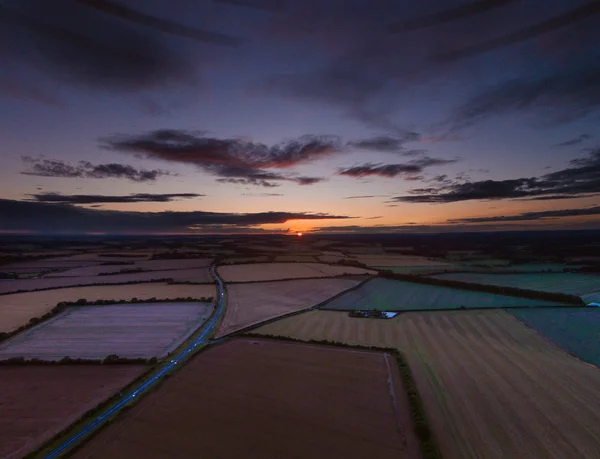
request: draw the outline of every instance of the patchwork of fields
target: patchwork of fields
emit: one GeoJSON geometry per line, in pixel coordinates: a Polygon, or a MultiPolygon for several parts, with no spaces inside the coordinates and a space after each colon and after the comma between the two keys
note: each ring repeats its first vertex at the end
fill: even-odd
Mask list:
{"type": "Polygon", "coordinates": [[[473,291],[387,279],[376,278],[367,282],[359,288],[337,298],[323,306],[324,309],[352,310],[371,309],[386,311],[401,311],[438,309],[521,307],[556,306],[560,304],[550,301],[529,299],[490,293],[473,291]]]}
{"type": "Polygon", "coordinates": [[[35,358],[46,360],[59,360],[66,356],[73,358],[101,359],[113,353],[121,357],[136,358],[161,357],[172,351],[200,327],[213,311],[212,305],[208,303],[149,303],[147,304],[92,306],[72,307],[55,317],[20,334],[0,345],[0,360],[16,357],[35,358]]]}
{"type": "Polygon", "coordinates": [[[257,263],[255,264],[233,265],[220,266],[218,270],[222,278],[227,282],[244,282],[267,281],[282,279],[307,278],[330,277],[341,276],[345,274],[374,274],[374,271],[364,269],[355,267],[343,266],[334,266],[325,264],[315,263],[257,263]]]}
{"type": "Polygon", "coordinates": [[[232,284],[227,287],[228,299],[225,316],[218,329],[216,336],[217,338],[257,323],[296,311],[311,307],[359,284],[359,281],[346,279],[307,279],[300,280],[242,284],[232,284]]]}
{"type": "Polygon", "coordinates": [[[91,301],[102,299],[109,300],[130,300],[134,297],[143,300],[154,298],[161,299],[189,297],[195,298],[208,297],[216,297],[216,288],[214,284],[191,285],[176,285],[161,283],[142,283],[123,285],[76,287],[34,292],[17,293],[6,295],[0,295],[0,332],[8,332],[28,323],[31,318],[41,316],[53,309],[60,302],[75,302],[82,298],[91,301]]]}
{"type": "Polygon", "coordinates": [[[377,266],[380,267],[400,267],[404,266],[411,267],[429,267],[452,266],[450,264],[440,260],[433,260],[426,257],[418,256],[380,255],[357,255],[357,256],[352,257],[361,263],[371,267],[377,266]]]}
{"type": "Polygon", "coordinates": [[[600,367],[600,308],[569,308],[530,310],[514,310],[509,312],[530,327],[537,331],[548,339],[574,356],[600,367]]]}
{"type": "MultiPolygon", "coordinates": [[[[21,279],[0,281],[0,293],[2,294],[20,291],[28,291],[42,289],[47,289],[69,287],[79,285],[108,284],[112,284],[132,282],[141,282],[150,281],[154,279],[165,279],[170,278],[177,282],[197,282],[208,283],[212,282],[208,272],[208,268],[196,268],[193,269],[150,271],[140,273],[120,274],[101,276],[96,275],[77,277],[48,277],[32,279],[21,279]]],[[[128,267],[122,265],[121,269],[128,267]]]]}
{"type": "Polygon", "coordinates": [[[0,457],[7,459],[21,458],[38,447],[75,421],[87,411],[93,408],[120,390],[147,369],[145,366],[131,365],[104,365],[64,366],[0,366],[0,457]]]}
{"type": "Polygon", "coordinates": [[[491,285],[506,286],[547,292],[583,295],[600,291],[600,275],[569,273],[508,274],[465,273],[449,273],[431,276],[435,278],[491,285]]]}
{"type": "Polygon", "coordinates": [[[240,339],[216,346],[198,355],[163,384],[73,454],[73,458],[126,458],[131,457],[158,458],[187,457],[302,458],[389,458],[418,457],[417,443],[413,437],[401,386],[397,377],[398,369],[393,358],[380,353],[259,340],[240,339]],[[406,434],[406,451],[399,425],[406,434]],[[393,400],[400,400],[395,410],[393,400]]]}
{"type": "Polygon", "coordinates": [[[266,325],[258,329],[257,333],[289,336],[305,340],[322,339],[358,344],[396,347],[404,351],[409,361],[444,459],[457,459],[483,457],[534,458],[596,458],[600,445],[597,427],[600,423],[600,373],[598,369],[573,358],[503,311],[465,311],[406,313],[388,320],[350,318],[344,313],[329,311],[312,311],[266,325]]]}

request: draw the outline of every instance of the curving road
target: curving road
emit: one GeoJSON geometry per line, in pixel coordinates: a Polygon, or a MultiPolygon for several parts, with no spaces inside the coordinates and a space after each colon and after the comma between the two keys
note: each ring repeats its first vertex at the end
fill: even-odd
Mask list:
{"type": "Polygon", "coordinates": [[[201,334],[194,340],[183,350],[171,359],[169,363],[162,368],[158,373],[154,374],[147,379],[143,381],[130,393],[122,398],[100,415],[93,420],[79,431],[66,440],[59,446],[44,456],[44,459],[49,459],[57,457],[63,452],[72,446],[83,437],[99,426],[126,405],[134,400],[136,396],[146,391],[160,380],[166,375],[176,370],[176,365],[189,354],[199,345],[207,343],[207,335],[212,331],[225,309],[225,301],[224,286],[223,282],[217,273],[215,265],[210,266],[211,274],[217,283],[218,289],[217,308],[213,317],[205,327],[201,334]]]}

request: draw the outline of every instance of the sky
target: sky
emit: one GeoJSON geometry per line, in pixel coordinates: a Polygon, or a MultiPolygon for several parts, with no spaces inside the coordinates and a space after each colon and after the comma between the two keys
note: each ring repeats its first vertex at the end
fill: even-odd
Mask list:
{"type": "Polygon", "coordinates": [[[0,0],[0,233],[168,234],[338,232],[425,232],[600,228],[600,0],[171,0],[0,0]]]}

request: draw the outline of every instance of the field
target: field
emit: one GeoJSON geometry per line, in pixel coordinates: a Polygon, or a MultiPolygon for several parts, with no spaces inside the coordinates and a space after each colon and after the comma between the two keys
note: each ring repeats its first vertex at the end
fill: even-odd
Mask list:
{"type": "Polygon", "coordinates": [[[509,312],[530,327],[537,331],[551,341],[571,354],[596,366],[600,366],[600,308],[593,308],[560,309],[518,310],[509,312]]]}
{"type": "Polygon", "coordinates": [[[409,456],[413,459],[419,455],[412,433],[395,362],[392,357],[379,353],[259,340],[242,339],[219,345],[198,355],[158,388],[73,454],[72,458],[171,458],[175,457],[246,458],[396,458],[407,457],[399,430],[406,432],[409,456]],[[400,400],[395,410],[395,400],[400,400]]]}
{"type": "Polygon", "coordinates": [[[315,257],[314,256],[306,255],[279,255],[275,257],[275,261],[278,262],[315,262],[317,261],[315,257]]]}
{"type": "Polygon", "coordinates": [[[231,333],[254,324],[292,312],[311,307],[359,284],[359,281],[346,279],[308,279],[304,280],[281,281],[264,283],[236,284],[227,286],[228,300],[224,318],[216,335],[218,337],[231,333]]]}
{"type": "Polygon", "coordinates": [[[557,306],[561,304],[549,301],[516,297],[490,293],[457,289],[439,286],[414,283],[388,279],[374,278],[364,284],[359,288],[341,296],[324,305],[323,308],[328,309],[350,310],[373,309],[384,311],[398,311],[442,309],[520,307],[557,306]]]}
{"type": "Polygon", "coordinates": [[[213,308],[209,303],[152,303],[147,304],[71,307],[54,318],[24,332],[0,345],[0,359],[15,357],[38,358],[46,360],[58,360],[66,356],[73,358],[100,359],[112,354],[116,354],[121,357],[136,358],[162,357],[173,350],[195,331],[211,315],[213,308]]]}
{"type": "Polygon", "coordinates": [[[330,277],[340,276],[346,274],[372,274],[372,271],[354,267],[337,266],[315,263],[259,263],[257,264],[233,265],[222,266],[218,268],[219,273],[226,282],[242,282],[267,281],[283,279],[330,277]]]}
{"type": "Polygon", "coordinates": [[[373,266],[374,269],[381,270],[387,270],[391,271],[395,273],[406,274],[412,274],[419,275],[437,273],[448,271],[454,271],[464,269],[464,268],[457,265],[445,264],[447,265],[423,266],[373,266]]]}
{"type": "Polygon", "coordinates": [[[142,300],[152,298],[163,299],[185,297],[199,298],[204,297],[215,297],[216,289],[213,284],[193,285],[173,285],[162,283],[144,283],[126,285],[77,287],[35,292],[18,293],[6,295],[0,295],[0,332],[8,332],[28,323],[31,318],[41,316],[53,309],[61,301],[74,302],[82,298],[92,301],[100,299],[113,300],[130,300],[135,297],[142,300]]]}
{"type": "Polygon", "coordinates": [[[600,374],[598,369],[573,358],[503,311],[464,311],[405,313],[388,320],[350,318],[344,313],[328,311],[311,311],[263,326],[255,332],[291,336],[302,339],[324,339],[358,344],[396,347],[405,351],[444,459],[485,458],[596,458],[600,449],[598,430],[600,423],[600,374]]]}
{"type": "Polygon", "coordinates": [[[444,279],[483,284],[494,285],[507,286],[540,291],[582,295],[598,291],[600,291],[600,275],[568,273],[530,274],[496,274],[474,273],[449,273],[431,276],[440,279],[444,279]]]}
{"type": "Polygon", "coordinates": [[[44,277],[77,277],[96,276],[102,273],[110,272],[111,273],[117,273],[125,269],[141,269],[155,271],[186,270],[197,268],[205,268],[209,266],[213,259],[182,259],[180,260],[149,260],[135,261],[130,265],[103,265],[99,264],[92,266],[79,267],[49,274],[44,277]]]}
{"type": "Polygon", "coordinates": [[[417,256],[387,255],[357,255],[357,256],[352,257],[361,263],[370,266],[389,267],[413,266],[424,267],[431,267],[450,266],[452,265],[443,261],[431,259],[425,257],[417,256]]]}
{"type": "MultiPolygon", "coordinates": [[[[22,290],[27,291],[40,289],[69,287],[79,285],[108,284],[149,281],[155,279],[162,279],[171,278],[177,282],[185,282],[190,281],[208,283],[212,282],[207,268],[196,268],[196,269],[152,271],[128,274],[120,274],[104,276],[95,275],[82,277],[49,277],[34,279],[28,279],[8,280],[0,281],[0,293],[9,293],[22,290]]],[[[123,266],[120,268],[127,268],[127,266],[123,266]]]]}
{"type": "Polygon", "coordinates": [[[123,365],[47,366],[0,366],[0,443],[0,457],[7,459],[15,459],[23,457],[30,451],[35,449],[72,423],[85,413],[113,395],[146,370],[144,366],[123,365]]]}

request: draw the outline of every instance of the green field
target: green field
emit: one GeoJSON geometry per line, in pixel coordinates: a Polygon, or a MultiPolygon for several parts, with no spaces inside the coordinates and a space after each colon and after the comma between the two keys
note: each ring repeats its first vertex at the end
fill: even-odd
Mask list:
{"type": "Polygon", "coordinates": [[[585,295],[600,291],[600,276],[588,274],[566,273],[508,274],[466,273],[448,273],[430,276],[439,279],[451,280],[499,286],[504,286],[555,293],[561,293],[579,295],[585,295]]]}
{"type": "Polygon", "coordinates": [[[362,286],[339,297],[324,305],[322,309],[347,310],[354,310],[373,309],[385,311],[396,311],[450,309],[531,307],[548,306],[560,306],[560,303],[541,300],[536,300],[475,291],[461,290],[448,287],[420,284],[409,282],[377,278],[367,282],[362,286]]]}
{"type": "Polygon", "coordinates": [[[537,331],[558,346],[579,358],[600,367],[600,308],[589,308],[554,308],[531,310],[513,310],[509,312],[530,327],[537,331]]]}

